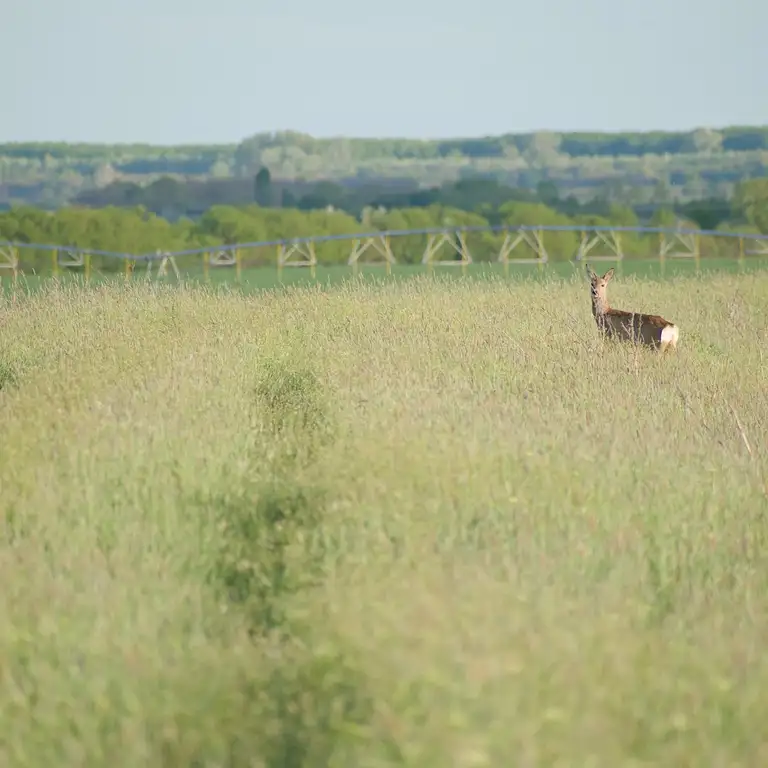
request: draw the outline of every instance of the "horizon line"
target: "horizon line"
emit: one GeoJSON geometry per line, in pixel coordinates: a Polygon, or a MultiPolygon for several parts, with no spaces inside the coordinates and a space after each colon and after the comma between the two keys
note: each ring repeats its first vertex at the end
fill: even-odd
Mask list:
{"type": "Polygon", "coordinates": [[[716,132],[747,130],[768,131],[768,124],[730,124],[717,126],[700,125],[684,129],[617,129],[611,130],[589,129],[559,130],[543,128],[534,130],[455,136],[416,137],[388,135],[370,136],[348,135],[343,134],[321,135],[290,128],[260,130],[236,140],[216,142],[195,141],[176,143],[155,142],[143,140],[123,141],[116,142],[108,141],[50,139],[0,140],[0,146],[68,145],[73,146],[130,147],[142,146],[160,148],[188,148],[211,147],[221,148],[237,146],[244,141],[260,136],[295,135],[321,141],[403,141],[425,143],[433,143],[497,139],[505,137],[523,137],[543,134],[565,136],[582,135],[605,136],[634,135],[642,136],[659,134],[672,135],[690,134],[700,130],[716,132]]]}

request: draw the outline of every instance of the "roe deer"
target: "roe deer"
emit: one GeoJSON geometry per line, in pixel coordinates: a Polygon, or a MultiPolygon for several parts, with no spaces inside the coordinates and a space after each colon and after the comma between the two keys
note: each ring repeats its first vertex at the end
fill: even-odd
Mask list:
{"type": "Polygon", "coordinates": [[[660,316],[624,311],[611,308],[606,295],[607,285],[614,275],[613,267],[600,278],[587,263],[587,274],[591,283],[592,312],[599,330],[608,337],[614,337],[657,348],[664,353],[668,347],[676,348],[679,335],[679,327],[660,316]]]}

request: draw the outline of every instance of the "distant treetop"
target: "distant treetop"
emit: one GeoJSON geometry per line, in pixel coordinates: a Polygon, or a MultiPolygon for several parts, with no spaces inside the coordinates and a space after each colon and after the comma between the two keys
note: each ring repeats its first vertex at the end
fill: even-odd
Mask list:
{"type": "Polygon", "coordinates": [[[212,164],[223,158],[233,159],[237,165],[247,165],[256,154],[261,162],[261,154],[266,150],[290,151],[304,155],[346,154],[351,162],[376,159],[400,159],[427,160],[460,156],[476,158],[508,157],[512,154],[553,153],[573,157],[600,156],[631,156],[768,150],[768,126],[735,126],[717,129],[701,128],[684,132],[657,131],[647,132],[561,132],[511,133],[497,136],[433,139],[390,138],[368,139],[342,137],[318,138],[292,130],[256,133],[237,144],[200,145],[96,144],[53,142],[28,142],[0,144],[0,156],[43,160],[47,157],[58,159],[79,159],[85,162],[98,162],[106,159],[124,162],[131,159],[169,159],[198,158],[212,164]]]}

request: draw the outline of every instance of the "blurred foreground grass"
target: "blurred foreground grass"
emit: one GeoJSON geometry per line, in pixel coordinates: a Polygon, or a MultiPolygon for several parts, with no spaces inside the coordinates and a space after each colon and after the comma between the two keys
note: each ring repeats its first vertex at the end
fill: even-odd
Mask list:
{"type": "Polygon", "coordinates": [[[0,764],[12,766],[587,766],[763,766],[768,760],[768,562],[768,411],[768,275],[687,277],[660,284],[625,277],[612,284],[611,300],[621,308],[658,312],[681,325],[680,350],[666,358],[598,340],[584,281],[482,282],[422,278],[385,287],[359,283],[252,296],[201,289],[147,286],[48,287],[0,305],[0,581],[0,764]]]}

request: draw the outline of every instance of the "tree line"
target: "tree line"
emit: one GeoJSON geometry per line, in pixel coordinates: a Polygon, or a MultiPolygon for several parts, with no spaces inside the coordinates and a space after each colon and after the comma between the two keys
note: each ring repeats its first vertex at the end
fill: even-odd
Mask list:
{"type": "Polygon", "coordinates": [[[492,178],[469,178],[430,187],[375,183],[347,186],[329,181],[314,184],[273,181],[267,168],[261,168],[254,178],[197,182],[181,182],[165,176],[148,185],[120,182],[79,195],[74,202],[91,207],[138,206],[171,219],[182,217],[197,218],[210,207],[217,205],[242,206],[252,203],[271,208],[297,208],[305,211],[331,208],[344,211],[358,218],[366,208],[405,208],[437,205],[470,211],[492,218],[495,210],[509,201],[542,203],[568,216],[587,215],[608,216],[611,208],[630,207],[642,218],[647,219],[659,208],[667,208],[707,229],[714,229],[732,216],[732,204],[728,199],[713,197],[676,203],[660,189],[657,201],[630,205],[619,195],[607,191],[585,201],[572,194],[564,195],[552,181],[539,182],[533,190],[505,185],[492,178]]]}
{"type": "Polygon", "coordinates": [[[165,147],[146,145],[107,145],[44,143],[0,144],[0,206],[23,202],[56,207],[115,183],[146,185],[164,175],[191,182],[214,181],[230,182],[229,195],[238,181],[251,178],[263,167],[268,167],[275,178],[295,185],[329,179],[349,188],[375,184],[408,184],[411,189],[427,184],[432,186],[480,176],[511,186],[532,189],[542,182],[553,182],[564,196],[572,193],[583,201],[607,190],[624,205],[706,197],[729,197],[737,181],[765,174],[768,167],[768,127],[732,127],[679,132],[615,133],[565,133],[543,132],[445,140],[318,138],[293,131],[258,133],[235,144],[165,147]]]}
{"type": "MultiPolygon", "coordinates": [[[[641,221],[632,209],[609,204],[602,214],[578,212],[571,215],[536,200],[507,200],[497,205],[487,205],[482,213],[437,203],[416,207],[367,207],[357,216],[338,210],[300,210],[296,208],[269,208],[254,204],[245,206],[213,206],[196,220],[182,218],[172,222],[140,206],[95,209],[68,207],[52,212],[22,206],[0,214],[0,240],[58,245],[133,254],[201,248],[320,235],[335,235],[418,229],[526,225],[591,227],[596,226],[638,226],[641,221]]],[[[757,179],[739,184],[731,218],[717,225],[721,231],[737,230],[768,233],[768,179],[757,179]]],[[[579,247],[578,232],[547,232],[546,243],[551,258],[570,259],[579,247]]],[[[486,232],[468,235],[468,244],[475,260],[495,258],[504,235],[486,232]]],[[[392,239],[393,252],[399,262],[410,263],[421,259],[426,237],[392,239]]],[[[669,209],[657,209],[646,223],[652,226],[698,228],[698,223],[669,209]]],[[[622,248],[627,255],[651,255],[657,243],[641,235],[622,235],[622,248]]],[[[349,256],[349,243],[330,242],[318,247],[318,259],[325,263],[340,263],[349,256]]],[[[48,265],[50,256],[42,253],[23,253],[24,266],[48,265]]],[[[248,257],[252,264],[274,264],[275,252],[250,253],[248,257]]],[[[95,266],[104,270],[121,268],[119,262],[101,258],[95,266]]],[[[709,248],[732,249],[734,244],[724,241],[709,248]]]]}
{"type": "Polygon", "coordinates": [[[608,132],[558,132],[544,131],[473,138],[438,139],[372,138],[318,138],[296,131],[259,132],[236,144],[159,146],[144,143],[126,144],[108,144],[49,142],[18,142],[0,143],[0,157],[31,159],[78,160],[85,162],[187,161],[191,158],[214,159],[239,156],[240,162],[248,162],[251,151],[287,147],[294,147],[308,155],[322,155],[344,152],[354,161],[388,158],[432,160],[460,155],[470,157],[501,157],[513,151],[521,154],[542,149],[553,149],[572,157],[601,156],[631,156],[696,153],[700,152],[768,150],[768,126],[731,126],[719,129],[699,128],[688,131],[608,132]]]}

